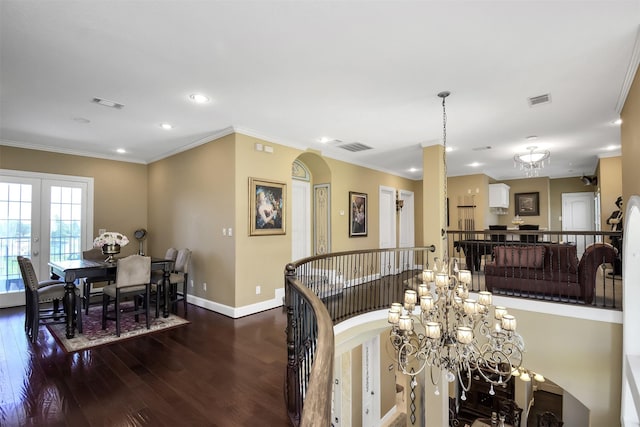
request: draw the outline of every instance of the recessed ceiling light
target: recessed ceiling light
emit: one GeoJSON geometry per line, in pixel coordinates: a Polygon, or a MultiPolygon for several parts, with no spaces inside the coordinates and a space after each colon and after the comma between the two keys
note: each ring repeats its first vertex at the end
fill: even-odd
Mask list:
{"type": "Polygon", "coordinates": [[[620,125],[622,124],[622,120],[623,119],[619,118],[615,120],[611,123],[614,125],[620,125]]]}
{"type": "Polygon", "coordinates": [[[116,150],[118,154],[119,153],[122,154],[126,153],[126,150],[122,148],[120,148],[116,150]]]}
{"type": "Polygon", "coordinates": [[[192,101],[201,104],[206,103],[210,101],[209,97],[206,96],[202,94],[191,94],[189,97],[192,101]]]}
{"type": "Polygon", "coordinates": [[[472,162],[474,163],[469,164],[469,166],[474,167],[479,167],[481,164],[477,162],[472,162]]]}
{"type": "Polygon", "coordinates": [[[453,147],[448,146],[446,149],[446,152],[451,152],[453,151],[453,147]]]}
{"type": "Polygon", "coordinates": [[[163,129],[168,130],[169,130],[173,129],[173,125],[172,125],[168,123],[163,123],[160,125],[163,129]]]}
{"type": "Polygon", "coordinates": [[[620,149],[621,146],[619,145],[615,145],[611,144],[613,145],[609,145],[605,148],[607,151],[611,151],[615,150],[620,149]]]}
{"type": "Polygon", "coordinates": [[[321,137],[316,140],[320,143],[327,143],[333,139],[329,137],[321,137]]]}

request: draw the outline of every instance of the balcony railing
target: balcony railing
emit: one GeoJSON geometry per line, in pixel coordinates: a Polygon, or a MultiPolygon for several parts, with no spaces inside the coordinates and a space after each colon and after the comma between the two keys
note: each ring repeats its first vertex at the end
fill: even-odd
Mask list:
{"type": "MultiPolygon", "coordinates": [[[[422,270],[433,266],[435,246],[410,248],[351,251],[312,257],[287,265],[285,275],[288,363],[286,377],[285,397],[290,418],[293,426],[331,426],[331,395],[334,352],[333,325],[355,316],[389,307],[392,302],[402,302],[405,289],[416,287],[422,270]]],[[[473,270],[472,291],[490,289],[495,293],[512,297],[540,299],[558,303],[586,305],[610,309],[621,309],[623,277],[614,274],[617,252],[609,243],[611,237],[622,238],[621,232],[592,232],[574,233],[541,231],[537,232],[499,231],[450,231],[448,256],[458,258],[460,265],[473,270]]]]}

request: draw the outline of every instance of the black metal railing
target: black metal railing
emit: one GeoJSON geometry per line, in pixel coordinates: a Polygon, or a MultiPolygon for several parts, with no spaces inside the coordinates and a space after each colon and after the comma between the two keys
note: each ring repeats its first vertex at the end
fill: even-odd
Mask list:
{"type": "Polygon", "coordinates": [[[461,266],[472,271],[471,291],[489,290],[497,294],[585,305],[622,310],[622,298],[621,251],[622,232],[579,232],[532,230],[449,230],[448,234],[449,256],[458,258],[461,266]]]}
{"type": "Polygon", "coordinates": [[[434,262],[428,255],[435,251],[435,246],[417,248],[352,251],[312,257],[287,265],[285,275],[285,303],[287,311],[287,338],[288,360],[286,377],[285,396],[290,420],[294,426],[330,426],[331,393],[334,352],[333,339],[333,325],[347,319],[364,313],[389,307],[391,303],[402,301],[404,288],[417,286],[417,275],[434,262]]]}
{"type": "MultiPolygon", "coordinates": [[[[285,392],[288,412],[293,426],[330,426],[331,394],[334,351],[333,340],[333,325],[355,316],[389,307],[392,302],[402,302],[405,289],[417,287],[422,269],[433,267],[435,246],[413,248],[364,250],[335,253],[307,258],[287,265],[285,275],[288,361],[285,392]]],[[[447,255],[458,259],[460,267],[473,270],[471,291],[491,290],[494,294],[621,310],[623,277],[615,271],[620,255],[610,241],[623,238],[619,232],[493,231],[449,231],[447,255]]]]}

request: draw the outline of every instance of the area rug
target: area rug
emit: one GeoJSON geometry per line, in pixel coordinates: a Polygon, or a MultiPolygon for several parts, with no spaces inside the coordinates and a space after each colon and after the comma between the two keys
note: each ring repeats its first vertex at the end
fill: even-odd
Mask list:
{"type": "Polygon", "coordinates": [[[102,330],[101,321],[102,307],[96,306],[90,308],[88,316],[83,312],[83,334],[76,333],[74,338],[68,339],[65,332],[65,324],[51,324],[46,326],[56,340],[66,352],[71,353],[117,342],[189,324],[188,321],[178,316],[171,314],[165,319],[161,314],[159,318],[154,318],[154,310],[151,310],[151,322],[150,329],[146,329],[146,323],[144,315],[140,315],[140,322],[137,323],[132,315],[123,315],[121,319],[121,332],[120,337],[116,336],[114,320],[108,320],[106,329],[102,330]]]}

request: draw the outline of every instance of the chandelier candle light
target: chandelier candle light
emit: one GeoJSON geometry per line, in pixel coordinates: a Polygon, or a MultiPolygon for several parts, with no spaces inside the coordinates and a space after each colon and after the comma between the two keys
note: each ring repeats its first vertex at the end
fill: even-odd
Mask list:
{"type": "Polygon", "coordinates": [[[516,154],[514,157],[514,166],[519,166],[521,170],[524,170],[526,177],[535,177],[539,176],[539,171],[545,166],[545,162],[550,161],[550,153],[548,150],[536,151],[538,147],[534,146],[531,146],[526,148],[529,152],[525,154],[516,154]]]}
{"type": "MultiPolygon", "coordinates": [[[[470,298],[469,287],[471,280],[471,271],[459,269],[457,259],[447,260],[448,243],[445,223],[443,238],[444,255],[442,260],[435,258],[433,269],[425,269],[418,278],[420,283],[416,289],[405,289],[403,304],[392,303],[388,313],[388,321],[391,325],[390,339],[395,350],[399,369],[405,374],[411,376],[413,386],[417,383],[415,377],[429,366],[431,383],[435,386],[435,395],[439,394],[439,381],[442,372],[446,372],[446,379],[451,382],[458,378],[463,389],[461,399],[466,400],[465,392],[469,390],[473,371],[491,384],[490,394],[494,394],[493,386],[508,382],[514,372],[519,372],[525,343],[516,331],[516,319],[503,307],[492,307],[492,293],[485,291],[478,292],[477,299],[470,298]]],[[[437,95],[442,98],[443,116],[444,171],[446,183],[446,117],[445,100],[450,92],[442,92],[437,95]]],[[[444,198],[445,219],[447,194],[445,185],[444,198]]]]}

